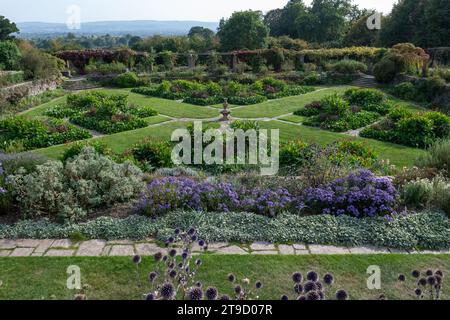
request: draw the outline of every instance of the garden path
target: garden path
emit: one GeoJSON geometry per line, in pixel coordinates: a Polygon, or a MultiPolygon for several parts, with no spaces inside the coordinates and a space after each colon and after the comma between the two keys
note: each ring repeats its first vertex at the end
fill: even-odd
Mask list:
{"type": "MultiPolygon", "coordinates": [[[[164,252],[168,249],[159,244],[155,239],[151,238],[143,241],[121,240],[105,241],[107,240],[91,240],[76,242],[66,239],[46,239],[42,240],[30,239],[20,239],[16,240],[0,239],[0,257],[24,257],[28,256],[37,257],[56,257],[79,256],[93,257],[102,256],[132,256],[136,255],[147,256],[151,256],[158,252],[164,252]]],[[[401,250],[386,248],[368,247],[342,247],[322,245],[309,245],[300,243],[296,244],[275,244],[263,242],[256,242],[249,244],[233,244],[225,242],[207,244],[209,253],[225,255],[309,255],[313,254],[326,255],[361,254],[450,254],[450,250],[433,251],[401,250]]],[[[193,255],[198,255],[202,253],[202,248],[197,245],[192,248],[193,255]]]]}

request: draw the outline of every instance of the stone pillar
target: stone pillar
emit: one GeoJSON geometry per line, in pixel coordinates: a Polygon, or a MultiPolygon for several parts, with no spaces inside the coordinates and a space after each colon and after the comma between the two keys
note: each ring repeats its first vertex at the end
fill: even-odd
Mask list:
{"type": "Polygon", "coordinates": [[[189,69],[194,69],[195,67],[195,63],[193,54],[189,54],[188,57],[188,65],[189,69]]]}
{"type": "Polygon", "coordinates": [[[232,68],[231,68],[233,72],[237,72],[238,70],[237,71],[238,65],[238,59],[237,54],[234,53],[232,59],[232,68]]]}

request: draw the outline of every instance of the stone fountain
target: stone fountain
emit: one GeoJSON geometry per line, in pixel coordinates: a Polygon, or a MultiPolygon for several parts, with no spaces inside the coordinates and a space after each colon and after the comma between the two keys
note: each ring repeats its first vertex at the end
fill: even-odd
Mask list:
{"type": "Polygon", "coordinates": [[[222,114],[222,118],[218,121],[229,121],[230,119],[231,112],[228,108],[228,99],[224,97],[223,110],[219,112],[222,114]]]}

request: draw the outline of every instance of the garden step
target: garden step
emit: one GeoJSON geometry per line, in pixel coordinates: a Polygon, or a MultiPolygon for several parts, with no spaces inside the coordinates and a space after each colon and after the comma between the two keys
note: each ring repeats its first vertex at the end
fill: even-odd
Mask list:
{"type": "MultiPolygon", "coordinates": [[[[68,239],[46,239],[42,240],[28,239],[11,240],[7,239],[0,239],[0,257],[59,257],[76,256],[89,257],[112,256],[132,256],[136,254],[144,256],[151,256],[158,252],[166,252],[167,248],[160,246],[154,239],[148,239],[144,241],[119,240],[113,241],[95,240],[91,240],[79,242],[73,242],[68,239]]],[[[450,250],[431,251],[403,250],[392,248],[380,248],[368,246],[362,247],[345,247],[329,245],[318,245],[312,244],[308,245],[299,243],[293,244],[277,244],[262,242],[255,242],[248,245],[243,245],[231,244],[226,242],[208,243],[209,251],[214,254],[235,255],[306,255],[310,254],[323,255],[364,254],[450,254],[450,250]]],[[[202,252],[194,252],[193,255],[198,255],[202,252]]]]}

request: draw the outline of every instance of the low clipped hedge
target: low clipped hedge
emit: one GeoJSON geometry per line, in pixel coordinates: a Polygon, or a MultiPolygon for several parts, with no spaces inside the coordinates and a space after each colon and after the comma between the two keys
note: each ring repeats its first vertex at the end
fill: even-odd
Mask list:
{"type": "Polygon", "coordinates": [[[253,96],[244,97],[236,96],[231,97],[228,99],[229,103],[236,105],[249,105],[261,103],[267,101],[267,99],[265,96],[259,95],[255,95],[253,96]]]}
{"type": "Polygon", "coordinates": [[[427,249],[434,250],[450,248],[450,220],[443,213],[429,212],[396,216],[390,221],[383,217],[359,219],[347,216],[334,217],[329,215],[303,216],[291,214],[283,214],[275,218],[271,218],[247,213],[225,213],[173,212],[160,219],[155,219],[134,215],[124,219],[117,219],[109,217],[102,217],[85,223],[58,225],[47,220],[33,221],[21,221],[12,226],[0,225],[0,238],[34,238],[38,239],[57,238],[70,238],[76,236],[88,239],[125,239],[142,240],[154,235],[158,240],[165,240],[172,235],[175,228],[186,229],[192,227],[199,231],[199,236],[209,241],[247,242],[262,241],[281,243],[299,242],[311,244],[361,246],[377,246],[402,249],[427,249]]]}

